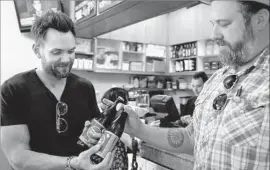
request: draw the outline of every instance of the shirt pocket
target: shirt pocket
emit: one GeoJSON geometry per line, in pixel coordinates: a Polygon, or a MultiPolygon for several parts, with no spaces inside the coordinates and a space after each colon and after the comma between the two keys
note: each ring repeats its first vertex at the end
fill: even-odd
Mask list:
{"type": "Polygon", "coordinates": [[[257,146],[259,138],[260,132],[264,117],[263,113],[260,108],[252,108],[250,104],[241,105],[237,105],[232,102],[230,105],[232,107],[228,107],[227,112],[229,114],[226,114],[222,128],[222,138],[224,142],[228,143],[233,146],[257,146]]]}

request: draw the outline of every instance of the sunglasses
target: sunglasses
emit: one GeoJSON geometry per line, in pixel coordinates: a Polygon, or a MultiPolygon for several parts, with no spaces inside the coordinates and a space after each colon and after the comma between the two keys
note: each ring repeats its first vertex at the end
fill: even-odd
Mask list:
{"type": "MultiPolygon", "coordinates": [[[[226,77],[223,81],[223,84],[224,88],[228,90],[233,88],[234,86],[238,81],[240,77],[249,73],[255,68],[255,66],[251,66],[250,68],[246,70],[243,74],[239,76],[237,75],[230,75],[226,77]]],[[[229,101],[226,93],[224,93],[219,95],[214,99],[213,104],[214,111],[215,110],[222,110],[224,107],[228,102],[229,101]]],[[[241,95],[242,89],[242,85],[241,87],[237,92],[236,96],[239,97],[241,95]]]]}
{"type": "Polygon", "coordinates": [[[68,112],[68,105],[66,103],[62,102],[58,102],[56,105],[56,129],[58,133],[63,133],[67,131],[68,129],[68,124],[66,119],[62,117],[68,112]]]}

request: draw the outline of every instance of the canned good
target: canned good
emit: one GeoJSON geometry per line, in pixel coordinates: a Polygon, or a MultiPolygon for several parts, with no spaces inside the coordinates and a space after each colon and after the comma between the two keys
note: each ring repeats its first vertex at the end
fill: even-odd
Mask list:
{"type": "Polygon", "coordinates": [[[91,156],[91,161],[96,164],[100,163],[105,157],[109,152],[112,152],[119,139],[120,138],[113,133],[109,131],[105,130],[100,139],[98,143],[99,145],[100,143],[101,147],[99,151],[91,156]]]}
{"type": "Polygon", "coordinates": [[[89,148],[92,147],[92,143],[91,145],[90,140],[92,137],[93,139],[95,135],[96,137],[96,134],[98,134],[102,133],[103,129],[105,129],[103,125],[99,123],[96,119],[92,119],[91,124],[87,129],[83,131],[84,132],[80,135],[79,139],[81,140],[78,142],[81,142],[89,147],[89,148]]]}

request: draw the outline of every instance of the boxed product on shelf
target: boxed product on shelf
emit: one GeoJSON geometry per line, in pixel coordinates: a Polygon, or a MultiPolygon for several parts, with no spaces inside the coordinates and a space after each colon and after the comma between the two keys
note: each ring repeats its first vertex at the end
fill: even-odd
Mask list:
{"type": "Polygon", "coordinates": [[[146,65],[146,72],[152,72],[153,70],[153,63],[147,62],[146,65]]]}
{"type": "Polygon", "coordinates": [[[78,59],[74,59],[73,66],[72,67],[73,69],[77,69],[78,67],[78,59]]]}
{"type": "Polygon", "coordinates": [[[153,71],[156,72],[165,72],[166,70],[165,69],[165,65],[166,65],[165,61],[161,61],[155,60],[153,62],[153,71]]]}
{"type": "Polygon", "coordinates": [[[143,88],[147,88],[147,81],[148,81],[147,77],[140,77],[139,82],[139,87],[143,88]]]}
{"type": "Polygon", "coordinates": [[[131,61],[130,64],[130,71],[142,71],[143,65],[143,63],[141,62],[135,61],[131,61]]]}
{"type": "Polygon", "coordinates": [[[122,66],[122,70],[128,71],[130,66],[130,63],[128,62],[123,62],[122,66]]]}
{"type": "Polygon", "coordinates": [[[210,62],[204,62],[204,70],[210,70],[210,62]]]}
{"type": "Polygon", "coordinates": [[[147,84],[148,88],[156,88],[156,81],[155,76],[148,76],[148,84],[147,82],[148,86],[147,84]]]}
{"type": "Polygon", "coordinates": [[[210,64],[210,69],[213,70],[217,70],[218,68],[218,61],[212,61],[210,64]]]}
{"type": "Polygon", "coordinates": [[[76,43],[76,47],[75,52],[86,54],[90,54],[91,52],[91,41],[93,40],[89,39],[77,38],[75,39],[76,43]]]}
{"type": "Polygon", "coordinates": [[[83,59],[84,65],[83,63],[84,67],[85,70],[89,70],[93,69],[93,63],[91,59],[83,59]]]}

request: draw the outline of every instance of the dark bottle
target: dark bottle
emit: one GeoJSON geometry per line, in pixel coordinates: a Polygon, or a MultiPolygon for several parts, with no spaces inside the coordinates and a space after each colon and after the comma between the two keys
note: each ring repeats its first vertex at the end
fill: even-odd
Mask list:
{"type": "Polygon", "coordinates": [[[98,143],[99,145],[100,143],[101,147],[99,151],[91,156],[91,161],[96,164],[100,163],[105,157],[106,156],[108,152],[112,152],[115,146],[119,140],[122,135],[124,131],[127,114],[126,112],[122,112],[120,116],[116,118],[117,119],[113,121],[110,127],[106,130],[104,132],[98,143]]]}
{"type": "Polygon", "coordinates": [[[84,148],[86,148],[88,145],[89,149],[92,145],[89,140],[93,137],[93,135],[98,133],[102,133],[102,130],[108,128],[108,127],[110,124],[115,118],[117,112],[116,107],[118,103],[122,103],[125,101],[120,97],[118,97],[113,104],[102,113],[99,117],[92,119],[91,124],[88,128],[84,130],[80,136],[78,141],[77,144],[78,144],[84,148]]]}

